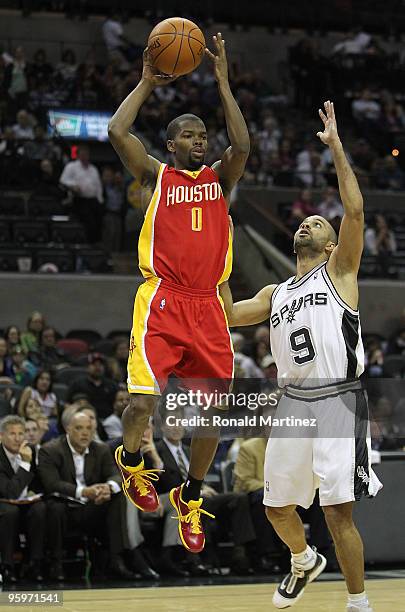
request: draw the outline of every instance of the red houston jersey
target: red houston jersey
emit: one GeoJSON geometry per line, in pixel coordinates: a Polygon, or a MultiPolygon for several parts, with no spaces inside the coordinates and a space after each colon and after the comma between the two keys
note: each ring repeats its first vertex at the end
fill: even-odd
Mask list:
{"type": "Polygon", "coordinates": [[[229,227],[227,205],[216,172],[205,164],[199,171],[179,170],[161,163],[154,192],[146,213],[139,240],[139,266],[144,278],[157,277],[185,287],[200,289],[211,289],[228,279],[232,268],[232,239],[229,227]]]}

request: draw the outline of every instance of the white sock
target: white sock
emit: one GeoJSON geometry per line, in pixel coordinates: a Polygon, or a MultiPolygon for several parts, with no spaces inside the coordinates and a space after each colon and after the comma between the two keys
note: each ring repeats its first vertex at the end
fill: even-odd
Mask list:
{"type": "Polygon", "coordinates": [[[316,559],[316,553],[312,548],[307,545],[306,549],[301,553],[296,554],[292,554],[292,561],[294,565],[307,569],[311,568],[314,564],[316,559]]]}
{"type": "Polygon", "coordinates": [[[358,594],[348,594],[348,603],[351,604],[355,605],[360,608],[368,608],[369,604],[366,593],[364,590],[362,593],[358,594]]]}

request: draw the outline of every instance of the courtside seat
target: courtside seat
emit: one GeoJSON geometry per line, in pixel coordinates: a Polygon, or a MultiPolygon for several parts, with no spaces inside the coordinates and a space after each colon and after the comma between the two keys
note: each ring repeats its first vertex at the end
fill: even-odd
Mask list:
{"type": "Polygon", "coordinates": [[[80,223],[69,221],[53,221],[51,224],[51,240],[56,243],[75,244],[82,244],[87,242],[86,235],[84,228],[80,223]]]}
{"type": "Polygon", "coordinates": [[[36,269],[47,263],[52,263],[57,266],[59,272],[74,272],[75,268],[75,263],[74,256],[70,250],[59,248],[48,248],[39,250],[36,254],[36,269]]]}
{"type": "Polygon", "coordinates": [[[85,377],[87,374],[87,369],[82,367],[69,367],[63,369],[56,372],[55,377],[55,382],[63,384],[69,386],[74,380],[85,377]]]}
{"type": "Polygon", "coordinates": [[[18,260],[22,258],[30,258],[31,254],[29,250],[21,248],[21,249],[12,247],[8,248],[3,245],[0,249],[0,272],[12,272],[19,271],[19,265],[18,260]]]}
{"type": "Polygon", "coordinates": [[[57,341],[57,347],[61,349],[68,355],[72,357],[76,357],[80,355],[88,353],[89,349],[89,346],[87,342],[81,339],[73,338],[66,338],[57,341]]]}
{"type": "Polygon", "coordinates": [[[7,195],[0,195],[0,215],[12,215],[21,216],[26,215],[26,208],[24,199],[20,196],[7,195]]]}
{"type": "Polygon", "coordinates": [[[48,240],[48,223],[44,221],[40,221],[29,219],[24,220],[13,222],[13,233],[14,241],[19,244],[23,244],[28,242],[37,243],[46,243],[48,240]]]}
{"type": "Polygon", "coordinates": [[[88,347],[92,346],[102,338],[101,334],[95,330],[87,329],[74,329],[69,331],[66,335],[66,339],[78,339],[83,341],[87,343],[88,347]]]}

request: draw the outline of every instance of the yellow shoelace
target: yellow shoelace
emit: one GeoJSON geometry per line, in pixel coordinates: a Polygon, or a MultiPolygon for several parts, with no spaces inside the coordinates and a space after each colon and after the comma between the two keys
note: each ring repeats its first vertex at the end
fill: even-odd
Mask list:
{"type": "Polygon", "coordinates": [[[123,479],[123,484],[127,490],[131,484],[131,481],[134,480],[134,484],[138,489],[141,496],[145,496],[149,493],[149,488],[148,488],[152,481],[158,481],[159,477],[157,472],[165,471],[160,469],[151,469],[147,470],[140,470],[137,472],[131,473],[127,478],[123,479]]]}
{"type": "Polygon", "coordinates": [[[196,535],[202,533],[202,527],[200,517],[201,514],[204,514],[209,517],[215,519],[215,516],[206,511],[203,508],[197,507],[190,510],[188,514],[177,517],[172,518],[177,518],[182,522],[191,523],[191,532],[196,535]]]}

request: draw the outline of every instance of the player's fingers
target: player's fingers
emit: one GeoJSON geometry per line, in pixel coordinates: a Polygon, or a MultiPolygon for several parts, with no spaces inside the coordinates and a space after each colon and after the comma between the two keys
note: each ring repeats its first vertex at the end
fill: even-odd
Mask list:
{"type": "Polygon", "coordinates": [[[319,109],[319,114],[321,119],[326,126],[326,124],[327,118],[321,109],[319,109]]]}
{"type": "Polygon", "coordinates": [[[219,35],[218,33],[218,36],[214,35],[213,38],[214,44],[218,52],[220,51],[220,39],[218,37],[219,35]]]}
{"type": "Polygon", "coordinates": [[[205,48],[205,52],[208,57],[213,61],[215,61],[215,55],[207,48],[205,48]]]}
{"type": "Polygon", "coordinates": [[[335,103],[331,102],[331,111],[333,120],[336,121],[335,116],[334,104],[335,103]]]}

